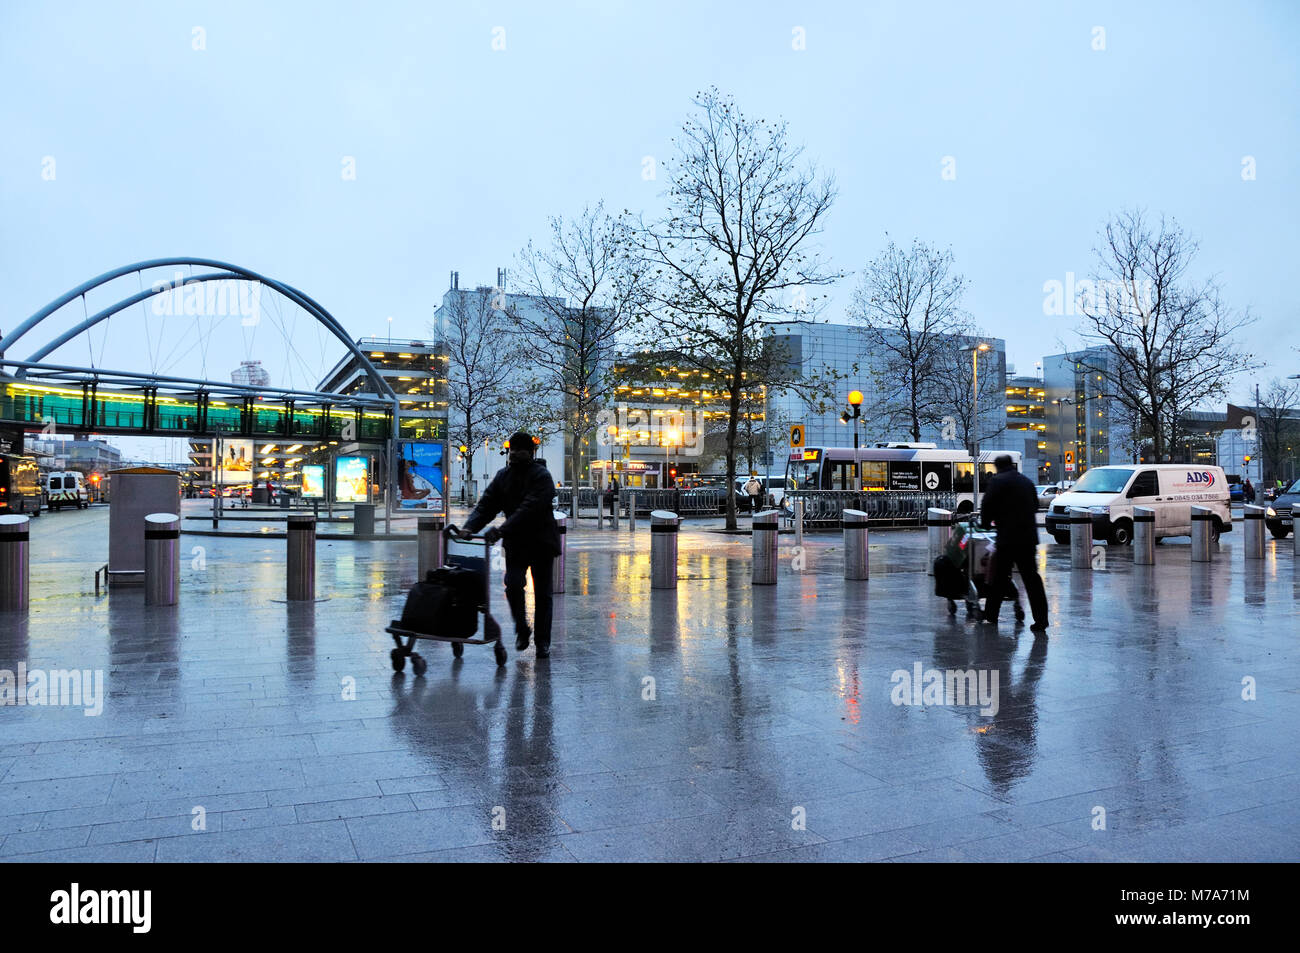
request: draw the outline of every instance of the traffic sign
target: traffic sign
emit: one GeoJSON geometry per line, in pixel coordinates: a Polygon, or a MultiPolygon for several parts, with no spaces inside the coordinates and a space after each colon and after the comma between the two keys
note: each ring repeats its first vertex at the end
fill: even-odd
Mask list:
{"type": "Polygon", "coordinates": [[[794,424],[790,426],[790,446],[793,448],[803,448],[805,439],[805,429],[803,424],[794,424]]]}
{"type": "Polygon", "coordinates": [[[1066,450],[1064,454],[1064,462],[1068,469],[1071,469],[1074,461],[1074,454],[1072,450],[1066,450]]]}

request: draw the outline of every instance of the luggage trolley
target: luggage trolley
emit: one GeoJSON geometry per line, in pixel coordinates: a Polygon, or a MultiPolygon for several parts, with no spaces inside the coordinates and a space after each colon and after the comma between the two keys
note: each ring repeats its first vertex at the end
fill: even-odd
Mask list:
{"type": "MultiPolygon", "coordinates": [[[[947,599],[949,614],[955,615],[958,607],[957,600],[964,599],[967,616],[971,616],[980,610],[980,600],[989,597],[992,580],[992,553],[995,543],[995,535],[981,530],[969,520],[955,523],[953,538],[949,545],[949,552],[943,557],[960,568],[962,580],[952,579],[949,586],[943,586],[936,571],[936,593],[947,599]],[[971,559],[971,565],[967,566],[966,559],[971,559]]],[[[1014,584],[1008,581],[1008,587],[1004,594],[1004,600],[1012,603],[1015,620],[1024,621],[1025,611],[1014,584]]]]}
{"type": "Polygon", "coordinates": [[[480,645],[493,644],[497,666],[505,665],[508,655],[501,638],[501,628],[491,613],[491,550],[483,536],[475,535],[468,539],[462,539],[455,535],[456,527],[450,525],[444,530],[445,542],[444,568],[471,572],[480,580],[473,588],[472,595],[450,589],[437,578],[439,570],[430,571],[427,579],[417,583],[408,597],[407,608],[402,620],[393,620],[384,631],[392,634],[396,647],[389,653],[394,671],[401,673],[409,656],[415,676],[422,676],[427,669],[427,661],[413,650],[416,640],[421,639],[451,643],[454,658],[461,658],[466,644],[480,645]],[[411,628],[408,613],[420,587],[438,587],[431,593],[426,589],[422,595],[431,595],[441,609],[456,610],[458,600],[472,598],[474,605],[474,629],[468,634],[448,634],[447,627],[465,611],[437,611],[427,625],[419,629],[411,628]],[[482,615],[482,637],[478,639],[478,615],[482,615]]]}

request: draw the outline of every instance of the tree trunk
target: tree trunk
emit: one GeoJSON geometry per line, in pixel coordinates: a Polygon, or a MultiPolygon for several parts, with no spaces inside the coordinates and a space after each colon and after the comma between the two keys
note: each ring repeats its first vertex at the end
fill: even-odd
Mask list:
{"type": "Polygon", "coordinates": [[[743,384],[743,366],[737,361],[733,366],[729,403],[729,415],[726,445],[727,475],[725,488],[727,505],[725,527],[731,531],[737,528],[735,481],[736,473],[736,448],[738,432],[738,420],[740,401],[740,388],[743,384]]]}

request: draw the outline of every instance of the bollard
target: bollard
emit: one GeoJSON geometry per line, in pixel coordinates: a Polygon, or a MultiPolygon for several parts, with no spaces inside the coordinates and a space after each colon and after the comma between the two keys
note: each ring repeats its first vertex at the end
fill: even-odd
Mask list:
{"type": "Polygon", "coordinates": [[[619,500],[616,495],[611,504],[611,519],[612,529],[616,530],[620,530],[620,524],[619,500]]]}
{"type": "Polygon", "coordinates": [[[945,551],[952,533],[952,513],[948,510],[940,508],[928,508],[926,521],[928,538],[928,559],[926,569],[927,574],[933,575],[935,562],[945,551]]]}
{"type": "Polygon", "coordinates": [[[179,569],[179,539],[180,519],[178,515],[169,513],[155,513],[145,516],[144,533],[144,580],[146,605],[172,606],[178,603],[179,569]]]}
{"type": "Polygon", "coordinates": [[[1212,551],[1213,512],[1208,507],[1198,506],[1191,506],[1191,560],[1195,562],[1210,562],[1212,551]]]}
{"type": "Polygon", "coordinates": [[[803,543],[804,517],[805,511],[805,501],[801,499],[794,500],[794,520],[795,546],[802,549],[803,543]]]}
{"type": "Polygon", "coordinates": [[[27,611],[29,604],[29,531],[30,517],[23,515],[7,514],[0,516],[0,611],[27,611]]]}
{"type": "Polygon", "coordinates": [[[419,581],[425,581],[429,572],[442,567],[445,562],[445,539],[444,532],[445,526],[442,517],[419,517],[417,525],[417,577],[419,581]]]}
{"type": "Polygon", "coordinates": [[[559,535],[560,553],[553,559],[552,576],[552,593],[565,593],[565,572],[567,549],[567,515],[558,511],[553,511],[553,517],[556,523],[559,535]]]}
{"type": "Polygon", "coordinates": [[[353,535],[360,536],[375,535],[375,504],[361,503],[355,503],[353,514],[353,535]]]}
{"type": "Polygon", "coordinates": [[[1091,553],[1093,540],[1091,513],[1087,508],[1071,507],[1069,511],[1070,523],[1071,569],[1092,569],[1091,553]]]}
{"type": "Polygon", "coordinates": [[[1155,559],[1155,511],[1147,507],[1134,507],[1133,513],[1134,533],[1134,563],[1140,565],[1154,565],[1155,559]]]}
{"type": "Polygon", "coordinates": [[[1265,509],[1261,506],[1248,505],[1243,508],[1244,520],[1244,553],[1246,560],[1263,559],[1265,555],[1264,526],[1265,509]]]}
{"type": "Polygon", "coordinates": [[[636,491],[629,491],[627,518],[628,522],[628,528],[629,532],[635,531],[636,525],[636,491]]]}
{"type": "Polygon", "coordinates": [[[676,589],[677,583],[679,516],[675,513],[662,510],[651,511],[651,587],[655,589],[676,589]]]}
{"type": "Polygon", "coordinates": [[[849,580],[865,580],[869,578],[868,541],[868,515],[863,511],[852,509],[845,509],[842,513],[842,526],[844,549],[844,579],[849,580]]]}
{"type": "Polygon", "coordinates": [[[774,585],[777,581],[778,523],[779,513],[775,510],[766,510],[755,514],[752,523],[752,585],[774,585]]]}
{"type": "Polygon", "coordinates": [[[1292,532],[1293,546],[1293,553],[1297,560],[1292,564],[1295,566],[1300,566],[1300,526],[1295,525],[1296,516],[1300,516],[1300,512],[1296,512],[1299,508],[1293,505],[1292,508],[1292,514],[1293,528],[1292,532]]]}
{"type": "Polygon", "coordinates": [[[314,517],[304,514],[289,515],[287,522],[287,599],[291,601],[309,601],[315,599],[315,570],[316,522],[314,517]]]}

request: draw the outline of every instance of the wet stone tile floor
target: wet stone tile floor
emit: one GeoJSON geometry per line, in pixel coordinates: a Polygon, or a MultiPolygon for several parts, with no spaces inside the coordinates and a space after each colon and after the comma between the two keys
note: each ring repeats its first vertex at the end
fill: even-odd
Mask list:
{"type": "Polygon", "coordinates": [[[470,646],[458,662],[446,644],[422,642],[427,674],[393,673],[385,628],[416,575],[412,541],[319,541],[317,603],[284,603],[284,540],[183,535],[180,606],[146,607],[139,589],[94,596],[93,571],[107,556],[107,509],[43,516],[32,528],[32,602],[28,618],[0,617],[0,670],[103,672],[102,713],[87,717],[84,706],[0,706],[0,861],[721,861],[1260,861],[1300,859],[1300,577],[1289,541],[1268,540],[1266,560],[1248,565],[1231,535],[1210,564],[1191,564],[1185,539],[1158,547],[1156,567],[1134,566],[1131,551],[1108,549],[1105,569],[1071,573],[1066,546],[1040,547],[1053,623],[1047,641],[1012,623],[1009,606],[998,629],[977,626],[932,595],[922,532],[873,532],[869,582],[844,582],[839,537],[809,534],[804,573],[790,571],[788,535],[777,586],[751,586],[749,538],[687,528],[680,536],[680,582],[675,592],[649,589],[649,533],[585,529],[571,534],[565,594],[556,597],[554,650],[549,661],[516,652],[498,669],[488,647],[470,646]],[[924,690],[934,673],[973,673],[971,698],[924,690]]]}

